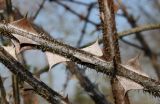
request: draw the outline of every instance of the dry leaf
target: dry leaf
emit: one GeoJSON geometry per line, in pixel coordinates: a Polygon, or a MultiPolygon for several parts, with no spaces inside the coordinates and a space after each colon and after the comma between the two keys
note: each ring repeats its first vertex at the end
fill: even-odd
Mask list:
{"type": "MultiPolygon", "coordinates": [[[[141,67],[139,61],[139,55],[134,58],[130,59],[127,63],[128,64],[122,65],[128,69],[137,73],[144,76],[149,77],[147,74],[141,71],[141,67]]],[[[143,86],[139,85],[141,84],[138,84],[131,80],[120,76],[116,76],[123,87],[125,89],[125,93],[130,90],[137,89],[143,89],[143,86]]]]}

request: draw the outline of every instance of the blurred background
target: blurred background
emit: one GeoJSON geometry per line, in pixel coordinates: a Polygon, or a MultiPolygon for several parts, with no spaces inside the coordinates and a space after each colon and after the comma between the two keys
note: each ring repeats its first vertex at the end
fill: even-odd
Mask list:
{"type": "MultiPolygon", "coordinates": [[[[23,18],[27,14],[28,19],[36,26],[41,30],[43,29],[43,32],[50,34],[50,36],[71,46],[79,48],[84,46],[102,37],[100,23],[98,5],[96,0],[11,0],[12,3],[13,21],[23,18]]],[[[160,71],[160,30],[154,30],[137,33],[141,35],[133,34],[119,39],[121,55],[121,58],[123,63],[141,53],[140,63],[143,71],[145,72],[152,78],[159,80],[160,74],[156,74],[160,71]]],[[[124,30],[129,29],[135,26],[146,24],[155,23],[160,23],[160,0],[122,0],[122,4],[125,9],[119,8],[116,14],[116,23],[117,31],[120,32],[124,30]],[[132,19],[132,22],[129,20],[132,19]],[[127,11],[125,14],[125,10],[127,11]]],[[[62,63],[55,66],[49,71],[43,71],[39,74],[41,80],[53,89],[61,94],[61,95],[66,96],[68,95],[70,101],[74,104],[95,104],[92,100],[84,90],[81,86],[78,81],[74,75],[70,73],[65,64],[62,63]]],[[[27,50],[22,55],[29,70],[34,73],[44,69],[48,64],[47,60],[44,53],[40,51],[34,50],[27,50]]],[[[85,70],[85,74],[112,103],[113,101],[112,92],[109,78],[103,74],[97,72],[90,69],[85,70]]],[[[141,90],[132,90],[128,92],[131,104],[160,104],[160,99],[153,96],[141,90]]],[[[7,77],[8,78],[4,81],[4,85],[7,92],[7,96],[11,97],[12,87],[12,74],[4,65],[0,64],[0,74],[3,78],[7,77]]],[[[7,18],[6,7],[5,0],[0,0],[0,17],[1,21],[7,18]]],[[[32,101],[33,104],[48,104],[44,99],[37,95],[33,95],[33,92],[29,92],[24,95],[34,96],[37,102],[32,101]]],[[[1,44],[4,44],[5,38],[1,37],[1,44]]],[[[24,104],[22,97],[21,99],[21,103],[24,104]]],[[[79,67],[83,69],[83,65],[79,67]]]]}

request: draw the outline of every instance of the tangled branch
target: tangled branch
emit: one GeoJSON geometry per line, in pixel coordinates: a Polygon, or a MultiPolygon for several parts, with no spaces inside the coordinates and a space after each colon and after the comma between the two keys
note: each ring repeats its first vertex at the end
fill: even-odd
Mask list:
{"type": "MultiPolygon", "coordinates": [[[[110,76],[113,75],[113,63],[111,62],[107,62],[98,57],[86,52],[57,41],[54,39],[49,39],[42,36],[37,36],[37,34],[26,31],[18,28],[10,24],[0,24],[0,33],[6,36],[10,37],[10,35],[5,35],[9,33],[17,34],[21,36],[25,37],[34,41],[38,43],[38,45],[36,45],[36,48],[38,48],[44,51],[48,51],[53,52],[60,55],[65,57],[69,59],[74,62],[76,62],[80,64],[96,70],[98,71],[96,72],[101,72],[105,74],[110,76]]],[[[122,76],[126,78],[130,79],[137,83],[141,85],[149,92],[156,96],[160,96],[160,82],[157,81],[153,79],[140,75],[139,74],[129,70],[121,65],[122,64],[118,64],[117,67],[118,68],[117,75],[122,76]]],[[[3,62],[3,60],[0,61],[3,62]]]]}

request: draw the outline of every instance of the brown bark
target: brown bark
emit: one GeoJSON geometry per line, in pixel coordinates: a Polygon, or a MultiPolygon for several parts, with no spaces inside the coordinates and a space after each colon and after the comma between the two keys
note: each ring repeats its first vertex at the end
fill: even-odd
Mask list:
{"type": "Polygon", "coordinates": [[[101,20],[103,33],[103,37],[104,53],[104,57],[106,61],[111,61],[112,59],[114,63],[114,67],[115,75],[114,74],[111,80],[112,90],[115,101],[115,104],[130,104],[128,96],[124,96],[125,92],[124,93],[124,89],[116,77],[116,70],[118,70],[116,65],[121,63],[120,54],[119,50],[118,37],[115,24],[115,20],[114,7],[114,1],[112,0],[99,0],[99,5],[101,20]]]}

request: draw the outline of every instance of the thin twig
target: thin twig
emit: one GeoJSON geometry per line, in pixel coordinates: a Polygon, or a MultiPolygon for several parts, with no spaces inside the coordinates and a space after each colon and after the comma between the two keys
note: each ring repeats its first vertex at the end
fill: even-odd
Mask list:
{"type": "MultiPolygon", "coordinates": [[[[60,0],[58,1],[63,1],[72,3],[85,6],[88,6],[91,5],[80,1],[72,0],[60,0]]],[[[51,0],[49,1],[53,1],[55,0],[51,0]]]]}
{"type": "Polygon", "coordinates": [[[128,35],[133,34],[144,31],[152,30],[156,29],[160,29],[160,24],[148,24],[146,25],[145,25],[134,27],[131,29],[121,32],[118,33],[119,37],[123,37],[128,35]]]}
{"type": "Polygon", "coordinates": [[[84,74],[85,73],[81,71],[84,69],[81,69],[72,62],[68,62],[68,68],[73,75],[77,75],[75,76],[77,77],[79,82],[84,89],[92,99],[95,103],[96,104],[112,104],[107,100],[109,99],[106,99],[104,95],[97,89],[99,88],[95,88],[97,87],[93,84],[92,83],[84,74]]]}
{"type": "Polygon", "coordinates": [[[61,1],[55,0],[54,1],[54,2],[62,6],[67,10],[81,19],[86,21],[91,24],[95,26],[99,25],[98,24],[92,21],[78,13],[72,9],[68,6],[63,3],[59,2],[61,1]]]}
{"type": "MultiPolygon", "coordinates": [[[[80,46],[86,32],[87,27],[87,23],[88,23],[86,20],[82,29],[81,35],[77,43],[77,47],[79,47],[80,46]]],[[[91,13],[92,7],[94,5],[91,4],[88,8],[88,12],[86,16],[87,19],[88,17],[88,20],[91,13]]]]}
{"type": "Polygon", "coordinates": [[[144,48],[136,44],[132,43],[131,42],[126,40],[122,38],[121,37],[121,41],[122,41],[127,44],[134,47],[139,49],[143,51],[144,51],[144,48]]]}
{"type": "Polygon", "coordinates": [[[44,5],[46,0],[43,0],[39,7],[39,8],[33,17],[33,19],[34,21],[42,9],[44,5]]]}

